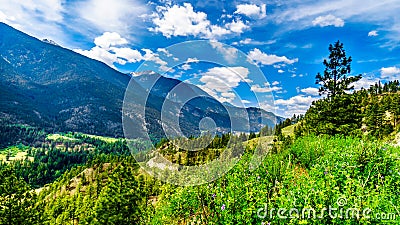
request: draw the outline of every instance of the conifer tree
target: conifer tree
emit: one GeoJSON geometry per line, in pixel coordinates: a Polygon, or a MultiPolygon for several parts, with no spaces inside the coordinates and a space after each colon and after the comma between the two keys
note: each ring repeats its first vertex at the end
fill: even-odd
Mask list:
{"type": "Polygon", "coordinates": [[[352,57],[346,57],[346,53],[343,47],[343,43],[341,43],[338,40],[334,45],[330,44],[329,49],[330,53],[329,58],[329,62],[326,58],[323,63],[325,67],[324,74],[318,73],[316,76],[316,84],[320,84],[321,86],[319,90],[320,94],[328,94],[328,98],[333,98],[337,95],[345,94],[345,91],[353,90],[355,86],[351,84],[361,79],[361,74],[356,76],[348,76],[351,71],[351,67],[352,57]]]}

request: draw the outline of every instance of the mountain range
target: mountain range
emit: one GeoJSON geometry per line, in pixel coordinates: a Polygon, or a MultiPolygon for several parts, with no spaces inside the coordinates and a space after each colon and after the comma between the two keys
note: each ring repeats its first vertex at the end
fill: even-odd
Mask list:
{"type": "MultiPolygon", "coordinates": [[[[221,103],[198,87],[175,79],[164,77],[152,71],[146,71],[133,74],[125,74],[115,70],[103,63],[83,56],[75,52],[57,45],[48,40],[42,41],[30,36],[3,23],[0,24],[0,114],[2,119],[13,124],[25,124],[36,127],[40,127],[50,132],[67,131],[76,131],[93,134],[120,137],[124,135],[122,123],[122,115],[135,127],[143,127],[143,132],[149,132],[155,137],[165,137],[164,129],[170,127],[174,128],[173,122],[169,122],[169,116],[173,117],[175,112],[179,112],[179,128],[184,135],[199,135],[199,123],[205,116],[213,119],[219,133],[232,131],[232,120],[236,122],[245,129],[236,131],[252,131],[256,132],[266,125],[272,126],[284,119],[258,108],[249,108],[245,109],[221,103]],[[123,106],[134,110],[131,112],[123,112],[123,106]],[[129,102],[123,102],[125,97],[129,95],[129,102]],[[169,107],[165,110],[166,102],[169,107]],[[246,119],[250,121],[247,126],[246,119]]],[[[177,121],[172,117],[170,121],[177,121]]]]}

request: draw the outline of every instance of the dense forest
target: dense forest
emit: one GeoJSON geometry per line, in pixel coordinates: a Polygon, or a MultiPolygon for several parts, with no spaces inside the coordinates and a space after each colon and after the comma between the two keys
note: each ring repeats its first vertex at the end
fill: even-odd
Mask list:
{"type": "MultiPolygon", "coordinates": [[[[212,182],[194,186],[181,186],[161,181],[151,176],[142,169],[125,139],[110,138],[72,132],[66,133],[50,134],[39,128],[0,122],[1,135],[0,162],[0,224],[219,224],[400,224],[399,204],[400,200],[400,148],[396,139],[400,130],[400,82],[396,80],[385,83],[380,82],[366,89],[354,90],[353,83],[361,79],[361,75],[351,76],[351,57],[347,57],[342,43],[338,42],[329,46],[330,56],[323,62],[326,68],[323,74],[317,74],[316,83],[320,85],[321,99],[312,103],[305,115],[296,115],[272,127],[264,127],[259,133],[223,134],[214,137],[210,135],[159,141],[153,150],[170,161],[181,166],[200,166],[226,154],[238,160],[231,170],[212,182]],[[252,157],[256,151],[264,151],[265,157],[257,168],[251,168],[252,157]],[[187,151],[189,150],[201,146],[201,151],[187,151]]],[[[136,142],[137,147],[147,144],[136,142]]]]}

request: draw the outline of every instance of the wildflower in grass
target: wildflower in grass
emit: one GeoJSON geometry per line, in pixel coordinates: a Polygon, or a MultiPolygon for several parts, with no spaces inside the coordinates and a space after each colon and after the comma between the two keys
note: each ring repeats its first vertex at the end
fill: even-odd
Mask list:
{"type": "Polygon", "coordinates": [[[329,173],[326,171],[323,173],[326,175],[329,173]]]}
{"type": "Polygon", "coordinates": [[[225,210],[226,207],[224,203],[221,207],[222,212],[224,210],[225,210]]]}
{"type": "Polygon", "coordinates": [[[216,196],[215,192],[213,195],[212,193],[212,197],[215,198],[216,196]]]}

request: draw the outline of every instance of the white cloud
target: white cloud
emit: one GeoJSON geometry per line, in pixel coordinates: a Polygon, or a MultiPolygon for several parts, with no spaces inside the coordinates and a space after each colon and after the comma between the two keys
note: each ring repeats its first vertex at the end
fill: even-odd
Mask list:
{"type": "Polygon", "coordinates": [[[190,65],[191,64],[183,64],[181,67],[181,69],[186,71],[192,69],[190,65]]]}
{"type": "Polygon", "coordinates": [[[328,26],[343,27],[344,25],[344,20],[340,18],[338,18],[331,14],[324,16],[320,16],[316,18],[312,21],[312,24],[315,26],[325,27],[328,26]]]}
{"type": "MultiPolygon", "coordinates": [[[[111,47],[110,49],[118,58],[122,58],[124,61],[132,63],[141,61],[143,58],[141,54],[138,50],[136,50],[129,48],[123,48],[111,47]]],[[[124,64],[123,62],[122,64],[124,64]]]]}
{"type": "Polygon", "coordinates": [[[164,54],[168,57],[172,57],[173,55],[170,53],[169,52],[167,49],[163,48],[159,48],[158,47],[157,52],[160,52],[164,54]]]}
{"type": "Polygon", "coordinates": [[[212,96],[218,100],[222,102],[232,102],[236,96],[233,89],[239,86],[239,82],[246,82],[248,79],[249,72],[248,68],[242,67],[215,67],[210,69],[206,72],[202,74],[200,80],[204,85],[199,86],[212,96]]]}
{"type": "Polygon", "coordinates": [[[258,84],[252,85],[251,87],[251,91],[259,93],[266,93],[276,91],[281,91],[282,89],[282,87],[274,86],[270,87],[268,83],[267,83],[262,87],[258,84]]]}
{"type": "Polygon", "coordinates": [[[283,56],[269,55],[260,51],[259,49],[255,48],[248,53],[248,57],[252,60],[258,64],[265,65],[272,65],[277,63],[281,63],[292,64],[296,62],[298,62],[298,60],[297,58],[293,59],[289,59],[285,56],[283,56]]]}
{"type": "Polygon", "coordinates": [[[126,39],[121,37],[118,33],[105,32],[100,36],[95,38],[94,42],[96,46],[89,50],[75,49],[74,51],[85,56],[105,63],[111,67],[115,68],[114,63],[117,63],[123,65],[129,62],[136,62],[140,61],[144,59],[140,52],[136,50],[125,47],[120,47],[129,43],[126,39]]]}
{"type": "Polygon", "coordinates": [[[400,1],[396,0],[385,0],[381,1],[371,0],[366,0],[362,1],[358,0],[340,0],[334,1],[330,0],[308,1],[286,0],[288,1],[280,1],[279,5],[279,9],[273,11],[268,15],[271,20],[280,25],[279,33],[284,33],[289,31],[306,29],[312,26],[310,22],[317,17],[332,14],[346,21],[353,23],[371,24],[378,25],[380,30],[385,31],[385,36],[381,39],[386,43],[380,46],[382,47],[395,48],[399,46],[400,40],[400,26],[398,22],[398,13],[400,9],[400,1]]]}
{"type": "Polygon", "coordinates": [[[221,26],[213,24],[207,19],[207,14],[199,11],[196,12],[190,3],[183,3],[183,5],[177,5],[157,6],[157,12],[151,15],[152,21],[155,27],[149,29],[151,32],[161,32],[164,36],[169,38],[173,36],[191,36],[212,39],[216,39],[219,37],[230,34],[240,34],[250,27],[241,20],[239,19],[234,20],[221,26]]]}
{"type": "MultiPolygon", "coordinates": [[[[0,10],[4,16],[11,20],[14,20],[20,22],[24,22],[20,20],[24,18],[29,18],[35,20],[36,23],[38,19],[38,14],[44,21],[51,22],[60,22],[64,19],[62,14],[64,10],[63,3],[65,2],[62,0],[43,0],[39,1],[31,0],[22,1],[22,2],[18,1],[10,3],[8,0],[0,0],[0,10]]],[[[35,21],[29,21],[24,21],[29,24],[35,21]]]]}
{"type": "Polygon", "coordinates": [[[300,90],[301,92],[311,96],[319,96],[319,90],[318,88],[308,87],[309,88],[305,88],[300,90]]]}
{"type": "Polygon", "coordinates": [[[258,6],[254,4],[240,4],[235,8],[237,8],[235,12],[233,13],[238,14],[240,14],[248,16],[248,17],[257,18],[261,19],[266,17],[266,4],[261,4],[263,5],[258,6]]]}
{"type": "Polygon", "coordinates": [[[281,83],[279,81],[275,81],[271,84],[274,86],[279,85],[281,83]]]}
{"type": "Polygon", "coordinates": [[[173,72],[174,71],[172,68],[168,67],[168,63],[160,58],[158,54],[154,53],[152,50],[148,49],[142,49],[145,53],[143,57],[143,60],[148,61],[152,61],[159,65],[159,69],[163,71],[169,71],[173,72]]]}
{"type": "Polygon", "coordinates": [[[378,31],[374,30],[372,32],[371,30],[368,34],[369,37],[374,37],[378,36],[378,31]]]}
{"type": "Polygon", "coordinates": [[[187,70],[193,69],[192,68],[190,64],[191,63],[199,63],[200,61],[196,58],[188,58],[185,63],[181,66],[181,69],[186,71],[187,70]]]}
{"type": "Polygon", "coordinates": [[[115,69],[114,63],[118,62],[118,63],[123,64],[125,63],[121,60],[119,61],[117,55],[110,52],[98,46],[96,46],[89,50],[87,50],[75,49],[74,51],[80,54],[93,59],[103,62],[112,67],[115,69]]]}
{"type": "Polygon", "coordinates": [[[164,36],[168,37],[175,36],[187,36],[191,35],[196,36],[201,35],[205,35],[208,33],[210,22],[207,18],[207,14],[203,12],[195,12],[191,4],[189,3],[185,3],[181,6],[175,5],[171,7],[158,7],[157,10],[162,15],[154,14],[153,22],[157,27],[150,29],[156,32],[161,32],[164,36]]]}
{"type": "Polygon", "coordinates": [[[196,58],[188,58],[186,61],[186,63],[197,63],[200,61],[196,58]]]}
{"type": "Polygon", "coordinates": [[[113,0],[111,4],[109,0],[84,0],[82,1],[78,1],[72,5],[72,15],[76,16],[77,14],[79,19],[78,23],[82,23],[81,26],[87,25],[96,29],[101,32],[108,31],[113,31],[117,32],[121,34],[128,35],[133,27],[137,27],[141,20],[140,16],[148,12],[148,6],[140,1],[138,0],[113,0]]]}
{"type": "MultiPolygon", "coordinates": [[[[165,71],[172,70],[168,67],[168,63],[161,59],[158,54],[149,49],[141,49],[145,53],[143,54],[138,50],[122,46],[128,45],[128,41],[119,34],[115,32],[106,32],[100,36],[95,38],[94,42],[96,46],[95,46],[89,50],[75,49],[74,51],[85,56],[105,63],[111,67],[115,69],[114,63],[119,63],[117,64],[123,65],[127,63],[133,63],[138,62],[143,60],[148,61],[152,61],[159,65],[159,70],[165,71]]],[[[167,50],[159,48],[158,51],[165,54],[169,54],[167,50]]]]}
{"type": "Polygon", "coordinates": [[[210,26],[211,32],[207,33],[207,36],[210,38],[221,36],[228,35],[226,34],[231,34],[231,30],[228,30],[222,27],[216,25],[212,25],[210,26]]]}
{"type": "Polygon", "coordinates": [[[243,40],[238,41],[240,42],[233,42],[232,45],[268,45],[276,43],[276,40],[262,41],[257,41],[250,38],[246,38],[243,40]]]}
{"type": "Polygon", "coordinates": [[[284,70],[280,69],[279,68],[278,73],[282,73],[281,74],[285,72],[284,70]]]}
{"type": "Polygon", "coordinates": [[[235,20],[237,21],[234,20],[230,23],[226,24],[225,27],[229,29],[231,31],[235,33],[236,33],[240,34],[244,32],[244,30],[249,29],[250,27],[244,23],[244,22],[239,19],[235,20]]]}
{"type": "Polygon", "coordinates": [[[227,46],[219,42],[215,41],[211,41],[210,44],[213,48],[217,50],[225,59],[226,61],[230,63],[234,63],[237,58],[238,50],[235,48],[227,46]]]}
{"type": "Polygon", "coordinates": [[[379,78],[377,78],[373,76],[366,76],[366,74],[364,74],[362,78],[358,81],[354,83],[354,89],[356,90],[360,90],[362,88],[367,89],[372,85],[373,85],[379,81],[379,78]]]}
{"type": "Polygon", "coordinates": [[[294,114],[304,114],[308,109],[313,101],[315,101],[319,99],[319,97],[305,96],[301,94],[300,95],[294,96],[288,99],[279,99],[274,101],[275,105],[279,107],[278,112],[278,114],[288,117],[294,116],[292,115],[294,114]]]}
{"type": "Polygon", "coordinates": [[[0,21],[12,26],[17,29],[21,30],[40,39],[44,39],[45,38],[50,39],[60,44],[64,44],[67,38],[60,25],[64,19],[63,14],[65,11],[64,4],[64,0],[46,0],[36,1],[34,0],[18,1],[0,0],[0,21]]]}
{"type": "Polygon", "coordinates": [[[381,78],[384,79],[399,79],[400,75],[400,68],[394,66],[392,67],[382,67],[380,70],[381,74],[381,78]]]}
{"type": "Polygon", "coordinates": [[[251,38],[247,38],[243,40],[240,40],[239,43],[242,44],[246,44],[244,45],[252,43],[253,40],[251,38]]]}
{"type": "Polygon", "coordinates": [[[123,45],[128,44],[128,41],[124,38],[121,37],[120,34],[119,34],[115,32],[105,32],[102,36],[96,37],[94,41],[95,45],[108,50],[111,46],[119,46],[123,45]]]}

